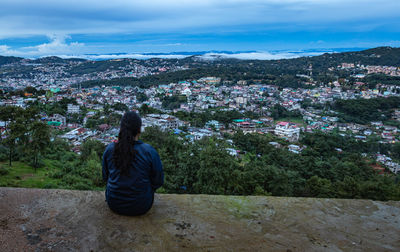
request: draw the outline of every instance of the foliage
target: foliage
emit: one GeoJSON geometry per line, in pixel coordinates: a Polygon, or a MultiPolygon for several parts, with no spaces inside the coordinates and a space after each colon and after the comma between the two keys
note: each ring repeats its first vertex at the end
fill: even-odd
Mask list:
{"type": "Polygon", "coordinates": [[[393,97],[384,98],[362,99],[340,100],[336,101],[333,106],[335,110],[341,112],[340,116],[343,121],[349,122],[353,122],[363,124],[373,121],[386,120],[390,118],[394,108],[398,108],[400,103],[400,97],[391,96],[393,97]]]}
{"type": "Polygon", "coordinates": [[[50,141],[50,133],[48,125],[37,120],[38,116],[37,110],[33,108],[22,109],[17,107],[8,106],[4,107],[0,107],[1,111],[1,120],[10,121],[6,126],[5,136],[7,137],[3,140],[3,144],[8,148],[9,156],[9,166],[11,166],[14,154],[18,149],[26,155],[32,157],[33,166],[36,170],[40,162],[40,154],[44,153],[50,141]]]}
{"type": "Polygon", "coordinates": [[[281,118],[285,118],[289,117],[300,118],[302,117],[301,113],[297,110],[293,111],[289,111],[285,108],[279,104],[273,105],[275,106],[271,108],[271,118],[272,116],[275,120],[281,118]]]}
{"type": "Polygon", "coordinates": [[[232,136],[233,143],[244,153],[237,158],[230,156],[225,149],[227,145],[223,141],[213,138],[200,140],[194,143],[189,143],[183,140],[179,140],[170,133],[164,133],[155,128],[147,128],[143,135],[143,139],[154,146],[158,151],[162,159],[166,175],[165,192],[174,193],[238,194],[243,195],[259,194],[281,196],[335,197],[348,198],[370,198],[384,200],[391,199],[400,200],[399,187],[392,176],[381,176],[376,174],[365,159],[361,158],[360,153],[367,149],[371,149],[370,143],[366,143],[357,148],[358,142],[348,141],[340,136],[328,135],[323,133],[311,134],[306,134],[301,142],[307,143],[308,148],[300,154],[293,154],[284,148],[278,149],[267,143],[274,140],[274,136],[266,135],[237,133],[232,136]],[[335,148],[343,148],[343,152],[339,153],[335,148]]]}
{"type": "Polygon", "coordinates": [[[114,110],[125,112],[129,111],[129,109],[127,105],[122,103],[116,103],[111,106],[114,110]]]}
{"type": "MultiPolygon", "coordinates": [[[[376,146],[370,147],[371,143],[359,143],[338,135],[321,133],[303,135],[301,142],[308,147],[299,154],[290,153],[285,147],[287,143],[281,141],[282,148],[276,148],[268,143],[277,140],[273,135],[245,134],[238,132],[232,136],[233,146],[229,145],[224,140],[215,138],[204,138],[193,143],[180,139],[171,133],[162,131],[157,128],[146,128],[141,137],[146,142],[154,146],[160,155],[163,164],[165,175],[165,183],[162,190],[167,193],[195,193],[242,195],[259,195],[320,197],[341,198],[366,198],[378,200],[400,200],[400,185],[395,183],[395,177],[388,175],[383,176],[375,173],[367,160],[361,157],[360,153],[382,147],[376,146]],[[233,148],[240,150],[241,154],[236,157],[229,155],[225,148],[233,148]],[[343,152],[338,152],[335,148],[342,148],[343,152]]],[[[102,188],[104,184],[101,178],[101,164],[99,156],[102,152],[104,147],[100,142],[88,141],[82,144],[82,157],[68,150],[69,146],[61,140],[57,139],[50,146],[50,150],[45,154],[44,159],[45,164],[43,168],[38,168],[37,174],[47,174],[48,180],[44,183],[31,182],[39,187],[80,189],[85,190],[102,188]]],[[[19,186],[25,183],[25,175],[16,175],[14,168],[19,170],[20,163],[16,162],[16,166],[9,170],[9,174],[2,176],[9,178],[9,183],[0,178],[1,185],[14,186],[19,186]]],[[[397,146],[386,151],[397,151],[397,146]]]]}
{"type": "Polygon", "coordinates": [[[49,145],[50,141],[50,130],[48,125],[42,122],[40,122],[36,121],[31,124],[30,129],[30,140],[28,145],[27,146],[27,153],[31,155],[33,160],[32,159],[33,166],[35,169],[39,167],[40,159],[39,161],[40,155],[44,153],[47,146],[49,145]]]}
{"type": "Polygon", "coordinates": [[[206,124],[205,123],[211,120],[215,120],[220,122],[224,124],[226,127],[230,123],[235,119],[239,119],[245,117],[245,115],[236,110],[227,110],[229,111],[221,110],[208,110],[206,111],[201,113],[191,112],[179,111],[174,114],[176,116],[181,120],[190,122],[191,125],[195,127],[202,127],[206,124]]]}
{"type": "Polygon", "coordinates": [[[396,76],[390,76],[382,74],[369,74],[371,75],[367,75],[363,80],[366,84],[367,83],[369,88],[376,88],[377,84],[395,85],[400,86],[400,77],[396,76]]]}
{"type": "Polygon", "coordinates": [[[138,102],[144,102],[148,100],[148,97],[143,92],[139,92],[136,94],[136,98],[138,102]]]}
{"type": "Polygon", "coordinates": [[[99,159],[101,158],[105,149],[105,145],[101,142],[97,140],[92,139],[88,139],[81,145],[80,149],[81,155],[81,159],[84,160],[93,159],[93,157],[91,157],[93,151],[96,154],[99,159]]]}
{"type": "Polygon", "coordinates": [[[171,96],[164,96],[162,100],[162,105],[165,109],[172,110],[180,107],[180,103],[181,104],[187,101],[186,96],[180,96],[175,95],[171,96]]]}
{"type": "Polygon", "coordinates": [[[159,114],[162,112],[154,108],[150,107],[146,104],[144,104],[139,108],[138,112],[139,110],[140,115],[145,116],[143,115],[152,114],[159,114]]]}

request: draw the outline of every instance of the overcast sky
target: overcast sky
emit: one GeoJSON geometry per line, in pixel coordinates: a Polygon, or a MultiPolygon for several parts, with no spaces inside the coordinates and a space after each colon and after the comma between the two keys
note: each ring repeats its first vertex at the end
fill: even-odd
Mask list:
{"type": "Polygon", "coordinates": [[[387,45],[400,47],[400,0],[224,0],[89,0],[0,0],[0,55],[11,55],[29,57],[52,55],[75,55],[95,53],[102,54],[123,52],[127,53],[218,50],[268,52],[276,50],[298,50],[314,48],[367,48],[387,45]]]}

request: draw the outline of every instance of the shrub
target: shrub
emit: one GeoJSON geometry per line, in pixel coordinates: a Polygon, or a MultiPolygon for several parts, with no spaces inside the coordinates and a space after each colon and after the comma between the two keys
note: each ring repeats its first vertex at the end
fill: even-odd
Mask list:
{"type": "Polygon", "coordinates": [[[0,161],[7,161],[9,157],[8,154],[8,148],[7,148],[4,146],[0,146],[0,161]]]}
{"type": "Polygon", "coordinates": [[[92,189],[92,185],[90,185],[86,183],[82,182],[79,182],[71,187],[75,188],[73,189],[84,190],[90,190],[92,189]]]}
{"type": "Polygon", "coordinates": [[[0,166],[0,176],[8,175],[9,173],[9,169],[6,168],[2,166],[0,166]]]}
{"type": "Polygon", "coordinates": [[[55,184],[51,182],[48,183],[43,186],[44,189],[54,189],[59,187],[55,184]]]}

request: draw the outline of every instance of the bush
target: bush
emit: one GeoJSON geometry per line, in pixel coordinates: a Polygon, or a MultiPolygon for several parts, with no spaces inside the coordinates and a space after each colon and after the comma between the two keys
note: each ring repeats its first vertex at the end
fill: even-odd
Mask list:
{"type": "Polygon", "coordinates": [[[37,167],[36,168],[40,168],[45,166],[45,164],[43,160],[41,159],[38,160],[36,165],[35,163],[34,164],[33,158],[32,158],[29,163],[30,166],[35,168],[35,165],[37,167]]]}
{"type": "Polygon", "coordinates": [[[0,161],[7,161],[9,157],[8,154],[8,148],[7,148],[4,146],[0,146],[0,161]]]}
{"type": "Polygon", "coordinates": [[[46,184],[42,187],[45,189],[54,189],[59,187],[55,184],[51,182],[46,184]]]}
{"type": "Polygon", "coordinates": [[[8,175],[9,173],[9,169],[2,166],[0,166],[0,176],[8,175]]]}
{"type": "Polygon", "coordinates": [[[65,175],[64,172],[60,171],[61,170],[57,170],[55,171],[50,171],[49,173],[49,177],[52,178],[56,179],[60,179],[65,175]]]}
{"type": "Polygon", "coordinates": [[[92,186],[92,185],[87,184],[83,182],[80,182],[72,186],[74,188],[72,189],[83,190],[89,190],[93,189],[92,186]]]}

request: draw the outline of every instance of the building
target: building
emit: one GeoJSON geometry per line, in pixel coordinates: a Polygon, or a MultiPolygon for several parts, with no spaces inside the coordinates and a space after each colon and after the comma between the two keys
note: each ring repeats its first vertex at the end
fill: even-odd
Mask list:
{"type": "Polygon", "coordinates": [[[48,118],[47,121],[48,119],[48,124],[54,126],[58,126],[65,127],[66,125],[66,117],[63,116],[59,114],[54,114],[54,115],[48,118]]]}
{"type": "Polygon", "coordinates": [[[219,129],[223,128],[223,124],[222,124],[219,122],[215,120],[213,120],[206,122],[205,127],[206,128],[213,128],[217,130],[221,130],[219,129]]]}
{"type": "Polygon", "coordinates": [[[79,113],[80,111],[80,109],[79,105],[68,104],[67,109],[67,113],[71,114],[75,113],[79,113]]]}
{"type": "Polygon", "coordinates": [[[281,137],[284,137],[291,141],[297,141],[299,138],[300,133],[300,129],[296,124],[289,122],[279,122],[276,126],[274,130],[274,134],[281,137]]]}
{"type": "Polygon", "coordinates": [[[167,114],[150,114],[143,118],[142,119],[143,129],[147,127],[156,126],[160,127],[162,130],[175,129],[184,126],[184,122],[173,116],[171,116],[167,114]]]}
{"type": "Polygon", "coordinates": [[[215,85],[220,83],[221,79],[222,78],[212,77],[204,77],[200,79],[199,78],[198,82],[207,84],[211,85],[215,85]]]}

